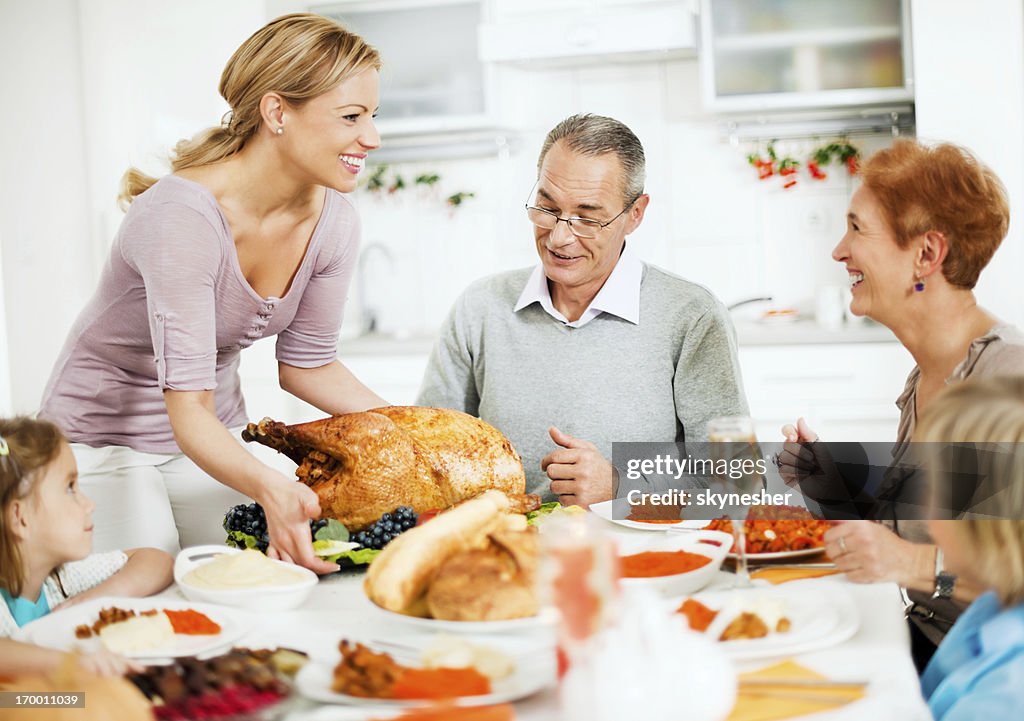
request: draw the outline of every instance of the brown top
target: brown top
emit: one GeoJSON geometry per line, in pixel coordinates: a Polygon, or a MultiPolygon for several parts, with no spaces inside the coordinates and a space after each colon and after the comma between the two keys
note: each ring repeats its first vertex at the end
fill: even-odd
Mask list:
{"type": "MultiPolygon", "coordinates": [[[[982,378],[1024,374],[1024,333],[1012,325],[999,324],[972,342],[964,360],[957,365],[946,380],[946,385],[974,377],[982,378]]],[[[911,617],[931,640],[938,643],[966,606],[946,599],[932,599],[931,594],[909,591],[908,596],[922,613],[935,613],[931,619],[915,615],[911,617]]],[[[903,392],[896,401],[900,414],[897,439],[893,449],[893,461],[896,465],[905,454],[916,429],[916,392],[920,377],[920,369],[916,365],[910,373],[903,392]]],[[[894,529],[902,538],[917,543],[932,543],[926,522],[905,520],[895,523],[894,529]]]]}

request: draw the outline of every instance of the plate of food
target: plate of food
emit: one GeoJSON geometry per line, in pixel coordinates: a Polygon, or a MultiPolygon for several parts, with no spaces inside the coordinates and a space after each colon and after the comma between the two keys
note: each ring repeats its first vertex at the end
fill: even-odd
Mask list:
{"type": "Polygon", "coordinates": [[[172,658],[202,654],[227,646],[244,634],[251,624],[246,614],[215,606],[172,599],[106,597],[85,602],[50,614],[26,625],[15,635],[16,639],[46,647],[64,650],[91,650],[103,647],[129,658],[143,659],[172,658]]]}
{"type": "Polygon", "coordinates": [[[523,699],[555,683],[556,679],[556,660],[551,649],[529,656],[509,656],[493,649],[485,649],[462,641],[463,648],[453,649],[450,644],[447,650],[432,657],[427,653],[418,661],[399,663],[388,653],[343,640],[339,646],[340,656],[337,660],[311,662],[302,668],[296,678],[296,688],[300,694],[314,701],[343,705],[408,707],[446,701],[462,706],[490,705],[523,699]]]}
{"type": "Polygon", "coordinates": [[[688,522],[678,518],[678,508],[672,510],[668,507],[655,507],[645,506],[640,512],[623,497],[590,505],[590,510],[599,517],[614,524],[633,529],[647,531],[663,531],[672,527],[681,527],[688,522]],[[659,518],[658,514],[666,517],[659,518]]]}
{"type": "Polygon", "coordinates": [[[673,601],[674,611],[685,616],[691,628],[719,641],[723,650],[736,659],[753,659],[795,654],[835,645],[850,638],[860,625],[857,609],[838,583],[818,583],[811,594],[801,584],[736,591],[705,591],[673,601]]]}
{"type": "Polygon", "coordinates": [[[536,589],[539,540],[537,531],[528,526],[525,515],[510,511],[508,498],[500,491],[489,491],[448,510],[422,525],[406,531],[386,546],[367,571],[363,589],[372,606],[391,619],[432,631],[491,633],[516,632],[546,626],[549,617],[541,615],[536,589]]]}
{"type": "Polygon", "coordinates": [[[206,721],[255,721],[280,718],[283,705],[292,695],[293,677],[309,658],[302,652],[285,648],[267,649],[233,648],[222,654],[200,660],[192,657],[176,658],[165,664],[147,666],[140,671],[130,673],[125,677],[152,703],[156,719],[202,719],[206,721]]]}
{"type": "MultiPolygon", "coordinates": [[[[744,525],[746,539],[747,559],[753,562],[790,559],[816,555],[824,551],[824,534],[831,526],[830,522],[813,517],[806,509],[786,506],[753,506],[744,525]]],[[[729,518],[724,517],[711,520],[688,520],[682,525],[686,528],[723,531],[732,535],[732,522],[729,518]]],[[[728,557],[735,559],[736,555],[733,548],[728,557]]]]}

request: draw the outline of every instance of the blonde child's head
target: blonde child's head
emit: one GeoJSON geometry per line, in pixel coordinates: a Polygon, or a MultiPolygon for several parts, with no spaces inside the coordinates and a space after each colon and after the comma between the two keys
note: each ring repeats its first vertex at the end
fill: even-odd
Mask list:
{"type": "Polygon", "coordinates": [[[69,446],[60,430],[50,422],[23,416],[7,419],[0,418],[0,586],[13,596],[19,596],[25,583],[29,560],[38,565],[52,564],[51,571],[65,562],[85,557],[91,550],[91,513],[94,505],[78,490],[76,465],[69,446]]]}
{"type": "MultiPolygon", "coordinates": [[[[989,484],[983,500],[972,507],[991,516],[1001,516],[1009,520],[983,520],[971,518],[952,521],[931,521],[929,528],[934,539],[944,552],[947,566],[952,570],[995,592],[1005,606],[1024,602],[1024,519],[1024,496],[1024,377],[1002,377],[966,381],[943,392],[927,409],[915,435],[915,441],[939,443],[973,443],[986,445],[973,451],[973,475],[989,484]]],[[[956,480],[946,471],[934,466],[930,472],[933,495],[944,495],[956,480]]],[[[968,447],[959,454],[972,454],[968,447]]]]}

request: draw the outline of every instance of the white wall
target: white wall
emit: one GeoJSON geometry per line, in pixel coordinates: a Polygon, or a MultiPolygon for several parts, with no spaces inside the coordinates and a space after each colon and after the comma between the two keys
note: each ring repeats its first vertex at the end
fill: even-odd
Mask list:
{"type": "MultiPolygon", "coordinates": [[[[4,98],[3,128],[0,134],[0,248],[3,258],[3,288],[9,352],[10,385],[0,393],[0,400],[9,395],[9,405],[1,411],[34,412],[51,366],[75,317],[93,288],[95,270],[90,254],[90,226],[84,144],[78,6],[76,0],[40,0],[36,2],[7,1],[0,3],[0,96],[4,98]]],[[[7,377],[0,373],[0,383],[8,384],[7,377]]],[[[7,355],[8,348],[0,347],[0,354],[7,355]]]]}
{"type": "Polygon", "coordinates": [[[1024,210],[1024,11],[1019,0],[975,0],[969,4],[958,0],[929,0],[913,3],[914,60],[916,79],[916,106],[918,135],[923,138],[956,142],[971,149],[1000,176],[1008,190],[1011,203],[1011,231],[987,269],[983,273],[977,289],[978,301],[1001,317],[1018,325],[1024,324],[1024,289],[1020,282],[1020,270],[1024,264],[1024,221],[1020,218],[1024,210]]]}
{"type": "Polygon", "coordinates": [[[80,0],[82,59],[81,68],[90,207],[93,213],[94,247],[103,258],[122,216],[115,202],[121,176],[130,164],[155,175],[166,174],[168,153],[177,141],[218,123],[228,108],[217,90],[222,69],[238,45],[267,21],[263,0],[173,0],[80,0]]]}
{"type": "Polygon", "coordinates": [[[46,381],[69,328],[93,290],[121,215],[115,203],[120,176],[131,163],[155,173],[167,172],[163,160],[176,140],[218,122],[226,108],[216,90],[223,65],[238,44],[266,21],[263,0],[41,0],[30,2],[0,2],[0,81],[7,108],[0,144],[3,160],[0,181],[0,246],[3,258],[8,344],[0,353],[9,357],[11,383],[0,395],[10,394],[13,411],[30,413],[37,408],[46,381]]]}
{"type": "Polygon", "coordinates": [[[0,416],[7,416],[13,414],[13,408],[11,392],[12,378],[10,371],[8,350],[9,346],[5,306],[2,245],[0,247],[0,416]]]}

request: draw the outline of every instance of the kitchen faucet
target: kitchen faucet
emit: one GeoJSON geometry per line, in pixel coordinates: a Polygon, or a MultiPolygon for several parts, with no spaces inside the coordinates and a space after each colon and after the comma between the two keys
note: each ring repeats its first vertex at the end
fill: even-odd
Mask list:
{"type": "Polygon", "coordinates": [[[370,305],[368,301],[370,279],[367,270],[368,259],[375,253],[379,253],[387,262],[389,269],[393,271],[395,267],[396,259],[391,250],[381,242],[372,242],[363,247],[359,255],[358,264],[359,277],[357,282],[358,298],[361,315],[361,334],[365,335],[376,332],[379,322],[378,309],[370,305]]]}
{"type": "Polygon", "coordinates": [[[731,304],[727,306],[727,310],[731,311],[741,306],[760,301],[771,301],[773,300],[772,296],[763,296],[761,297],[757,297],[745,299],[731,304]]]}

